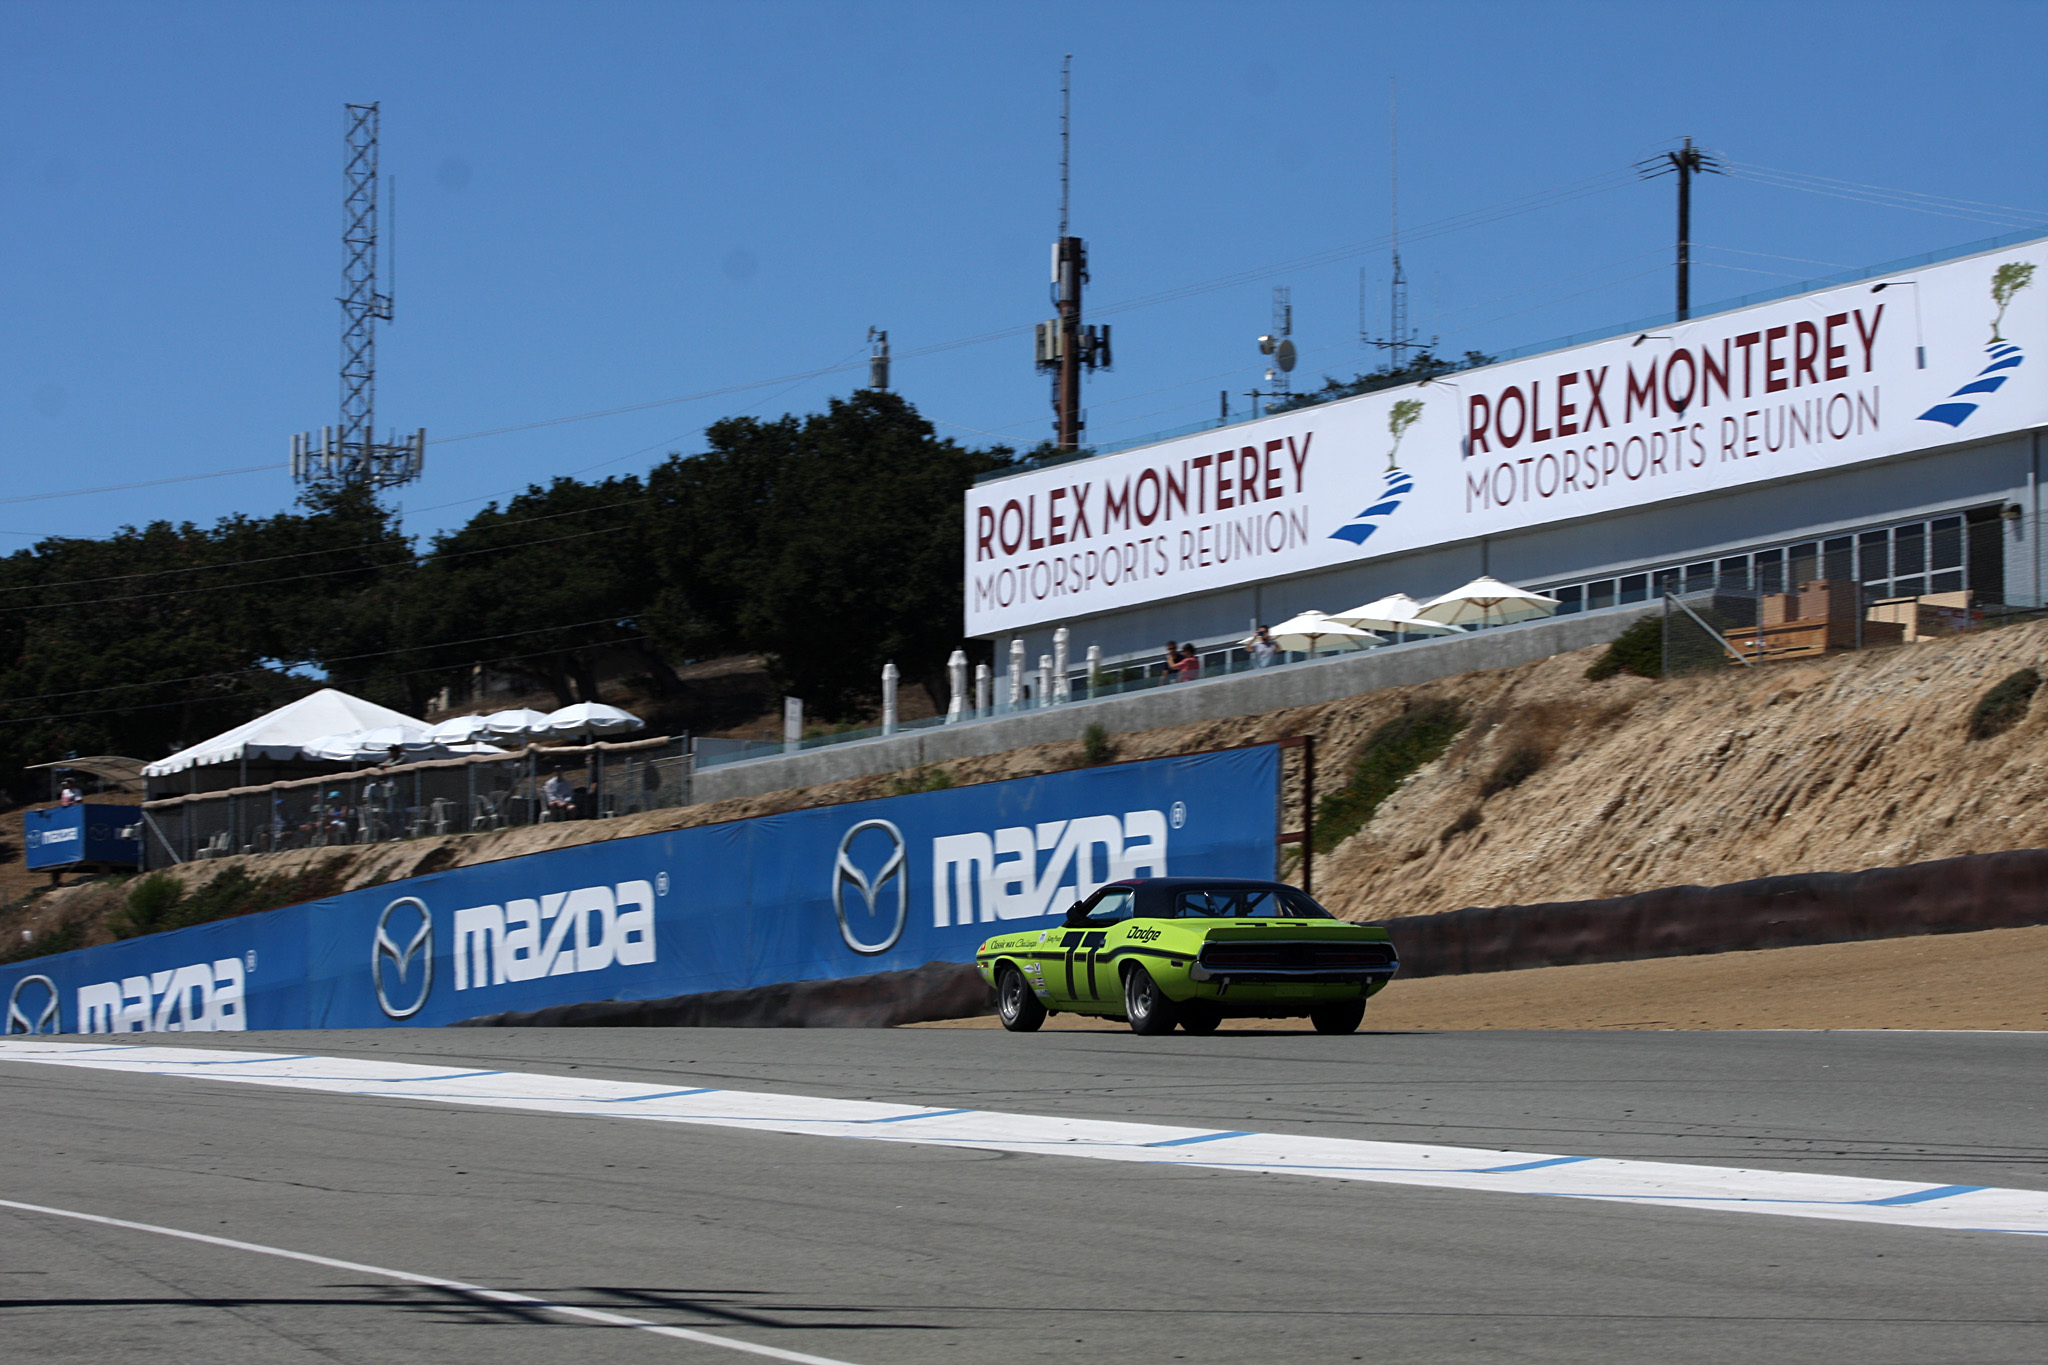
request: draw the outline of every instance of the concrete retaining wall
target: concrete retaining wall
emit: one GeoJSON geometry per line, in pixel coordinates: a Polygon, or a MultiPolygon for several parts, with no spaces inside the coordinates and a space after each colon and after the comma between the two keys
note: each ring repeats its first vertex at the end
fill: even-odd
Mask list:
{"type": "Polygon", "coordinates": [[[2048,923],[2048,850],[2016,850],[1850,873],[1802,873],[1711,887],[1679,885],[1606,900],[1462,909],[1441,914],[1383,921],[1397,946],[1404,977],[1465,974],[2029,926],[2048,923]]]}
{"type": "Polygon", "coordinates": [[[1087,724],[1099,723],[1112,734],[1284,710],[1475,671],[1513,667],[1562,653],[1606,643],[1639,618],[1661,612],[1661,605],[1647,604],[1402,645],[1283,667],[1229,675],[1026,712],[986,721],[941,727],[708,768],[693,778],[692,802],[699,803],[808,786],[1078,738],[1087,724]]]}

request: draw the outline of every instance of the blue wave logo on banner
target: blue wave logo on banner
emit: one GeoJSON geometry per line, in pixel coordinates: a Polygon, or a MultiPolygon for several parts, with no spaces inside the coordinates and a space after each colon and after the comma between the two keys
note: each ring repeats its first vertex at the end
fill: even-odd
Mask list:
{"type": "Polygon", "coordinates": [[[1394,469],[1385,474],[1386,485],[1377,501],[1359,513],[1348,523],[1332,533],[1330,538],[1344,540],[1359,546],[1383,524],[1383,520],[1401,507],[1403,499],[1415,488],[1412,478],[1405,470],[1394,469]]]}
{"type": "Polygon", "coordinates": [[[1983,405],[1978,395],[1988,396],[1997,392],[2011,376],[2005,372],[2018,368],[2025,358],[2020,347],[2001,335],[2001,328],[2007,310],[2016,297],[2031,286],[2036,267],[2032,262],[2014,261],[1999,265],[1991,275],[1989,293],[1996,310],[1990,325],[1991,337],[1985,348],[1990,362],[1970,380],[1949,395],[1950,400],[1965,399],[1970,401],[1948,401],[1935,405],[1918,418],[1958,427],[1983,405]]]}
{"type": "Polygon", "coordinates": [[[1920,415],[1918,420],[1935,421],[1957,428],[1978,409],[1983,399],[1971,396],[1992,394],[2006,384],[2011,375],[1999,372],[2015,370],[2026,359],[2020,346],[2007,342],[1997,342],[1986,347],[1990,362],[1974,377],[1951,394],[1950,400],[1936,405],[1920,415]],[[1952,401],[1965,398],[1971,401],[1952,401]]]}
{"type": "Polygon", "coordinates": [[[1410,397],[1396,400],[1389,409],[1388,430],[1393,438],[1393,445],[1388,454],[1389,465],[1385,477],[1385,486],[1377,500],[1333,533],[1330,538],[1344,540],[1359,546],[1384,523],[1376,518],[1385,518],[1397,510],[1414,485],[1411,477],[1398,467],[1398,451],[1403,438],[1424,412],[1422,400],[1410,397]]]}

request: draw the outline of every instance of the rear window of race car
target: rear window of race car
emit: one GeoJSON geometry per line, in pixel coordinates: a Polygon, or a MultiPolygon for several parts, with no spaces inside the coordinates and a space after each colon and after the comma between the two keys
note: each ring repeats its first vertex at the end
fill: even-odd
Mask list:
{"type": "Polygon", "coordinates": [[[1168,917],[1201,919],[1214,918],[1332,918],[1329,912],[1304,893],[1289,887],[1273,888],[1243,888],[1183,889],[1173,893],[1168,917]]]}

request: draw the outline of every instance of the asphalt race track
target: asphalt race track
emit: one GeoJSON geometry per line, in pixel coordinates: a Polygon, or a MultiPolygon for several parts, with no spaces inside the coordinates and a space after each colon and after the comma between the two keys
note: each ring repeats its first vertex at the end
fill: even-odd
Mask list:
{"type": "Polygon", "coordinates": [[[1206,1161],[1235,1142],[1334,1140],[1569,1155],[1499,1167],[1520,1181],[1563,1180],[1584,1156],[1782,1173],[1824,1186],[1912,1192],[1855,1201],[1870,1217],[1903,1219],[2012,1191],[2048,1194],[2048,1035],[1903,1033],[1413,1033],[1338,1038],[1257,1032],[1149,1039],[1114,1033],[581,1029],[75,1037],[135,1066],[177,1047],[289,1056],[283,1071],[349,1059],[390,1081],[377,1095],[1,1058],[0,1360],[46,1362],[152,1358],[233,1362],[740,1362],[768,1357],[878,1365],[1109,1358],[1140,1362],[2025,1362],[2048,1360],[2048,1236],[1761,1213],[1768,1200],[1671,1206],[1265,1172],[919,1140],[898,1117],[967,1125],[1019,1115],[1154,1125],[1198,1136],[1137,1140],[1206,1161]],[[865,1137],[575,1114],[394,1097],[423,1065],[451,1086],[597,1086],[658,1103],[868,1101],[865,1137]]]}

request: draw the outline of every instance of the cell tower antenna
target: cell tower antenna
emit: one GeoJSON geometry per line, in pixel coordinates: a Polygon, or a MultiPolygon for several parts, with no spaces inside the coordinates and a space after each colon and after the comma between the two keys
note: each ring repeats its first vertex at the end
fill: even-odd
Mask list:
{"type": "Polygon", "coordinates": [[[1390,241],[1391,247],[1390,330],[1387,338],[1377,339],[1361,335],[1366,344],[1389,351],[1393,369],[1406,368],[1409,351],[1427,350],[1429,345],[1418,342],[1410,326],[1407,284],[1399,246],[1398,139],[1398,90],[1395,78],[1390,78],[1390,241]]]}
{"type": "Polygon", "coordinates": [[[379,442],[374,429],[375,324],[393,320],[392,296],[378,289],[379,104],[345,105],[344,264],[340,302],[343,314],[339,422],[317,433],[299,433],[292,438],[292,470],[297,482],[334,487],[362,486],[372,491],[401,485],[419,477],[423,466],[425,430],[379,442]]]}
{"type": "Polygon", "coordinates": [[[1070,197],[1070,164],[1071,54],[1067,54],[1063,61],[1062,73],[1061,140],[1061,184],[1058,238],[1068,237],[1070,197]]]}
{"type": "Polygon", "coordinates": [[[1051,289],[1056,318],[1036,325],[1035,366],[1051,376],[1055,448],[1063,452],[1078,451],[1085,421],[1080,404],[1081,372],[1111,367],[1110,326],[1082,325],[1082,291],[1088,279],[1086,243],[1070,234],[1071,54],[1067,54],[1062,66],[1061,101],[1060,219],[1058,236],[1053,248],[1051,289]]]}
{"type": "Polygon", "coordinates": [[[1259,353],[1272,358],[1272,365],[1263,374],[1269,389],[1258,396],[1279,399],[1289,398],[1291,391],[1290,373],[1297,363],[1297,350],[1291,339],[1292,325],[1291,290],[1289,286],[1275,286],[1273,290],[1272,331],[1258,339],[1259,353]]]}

